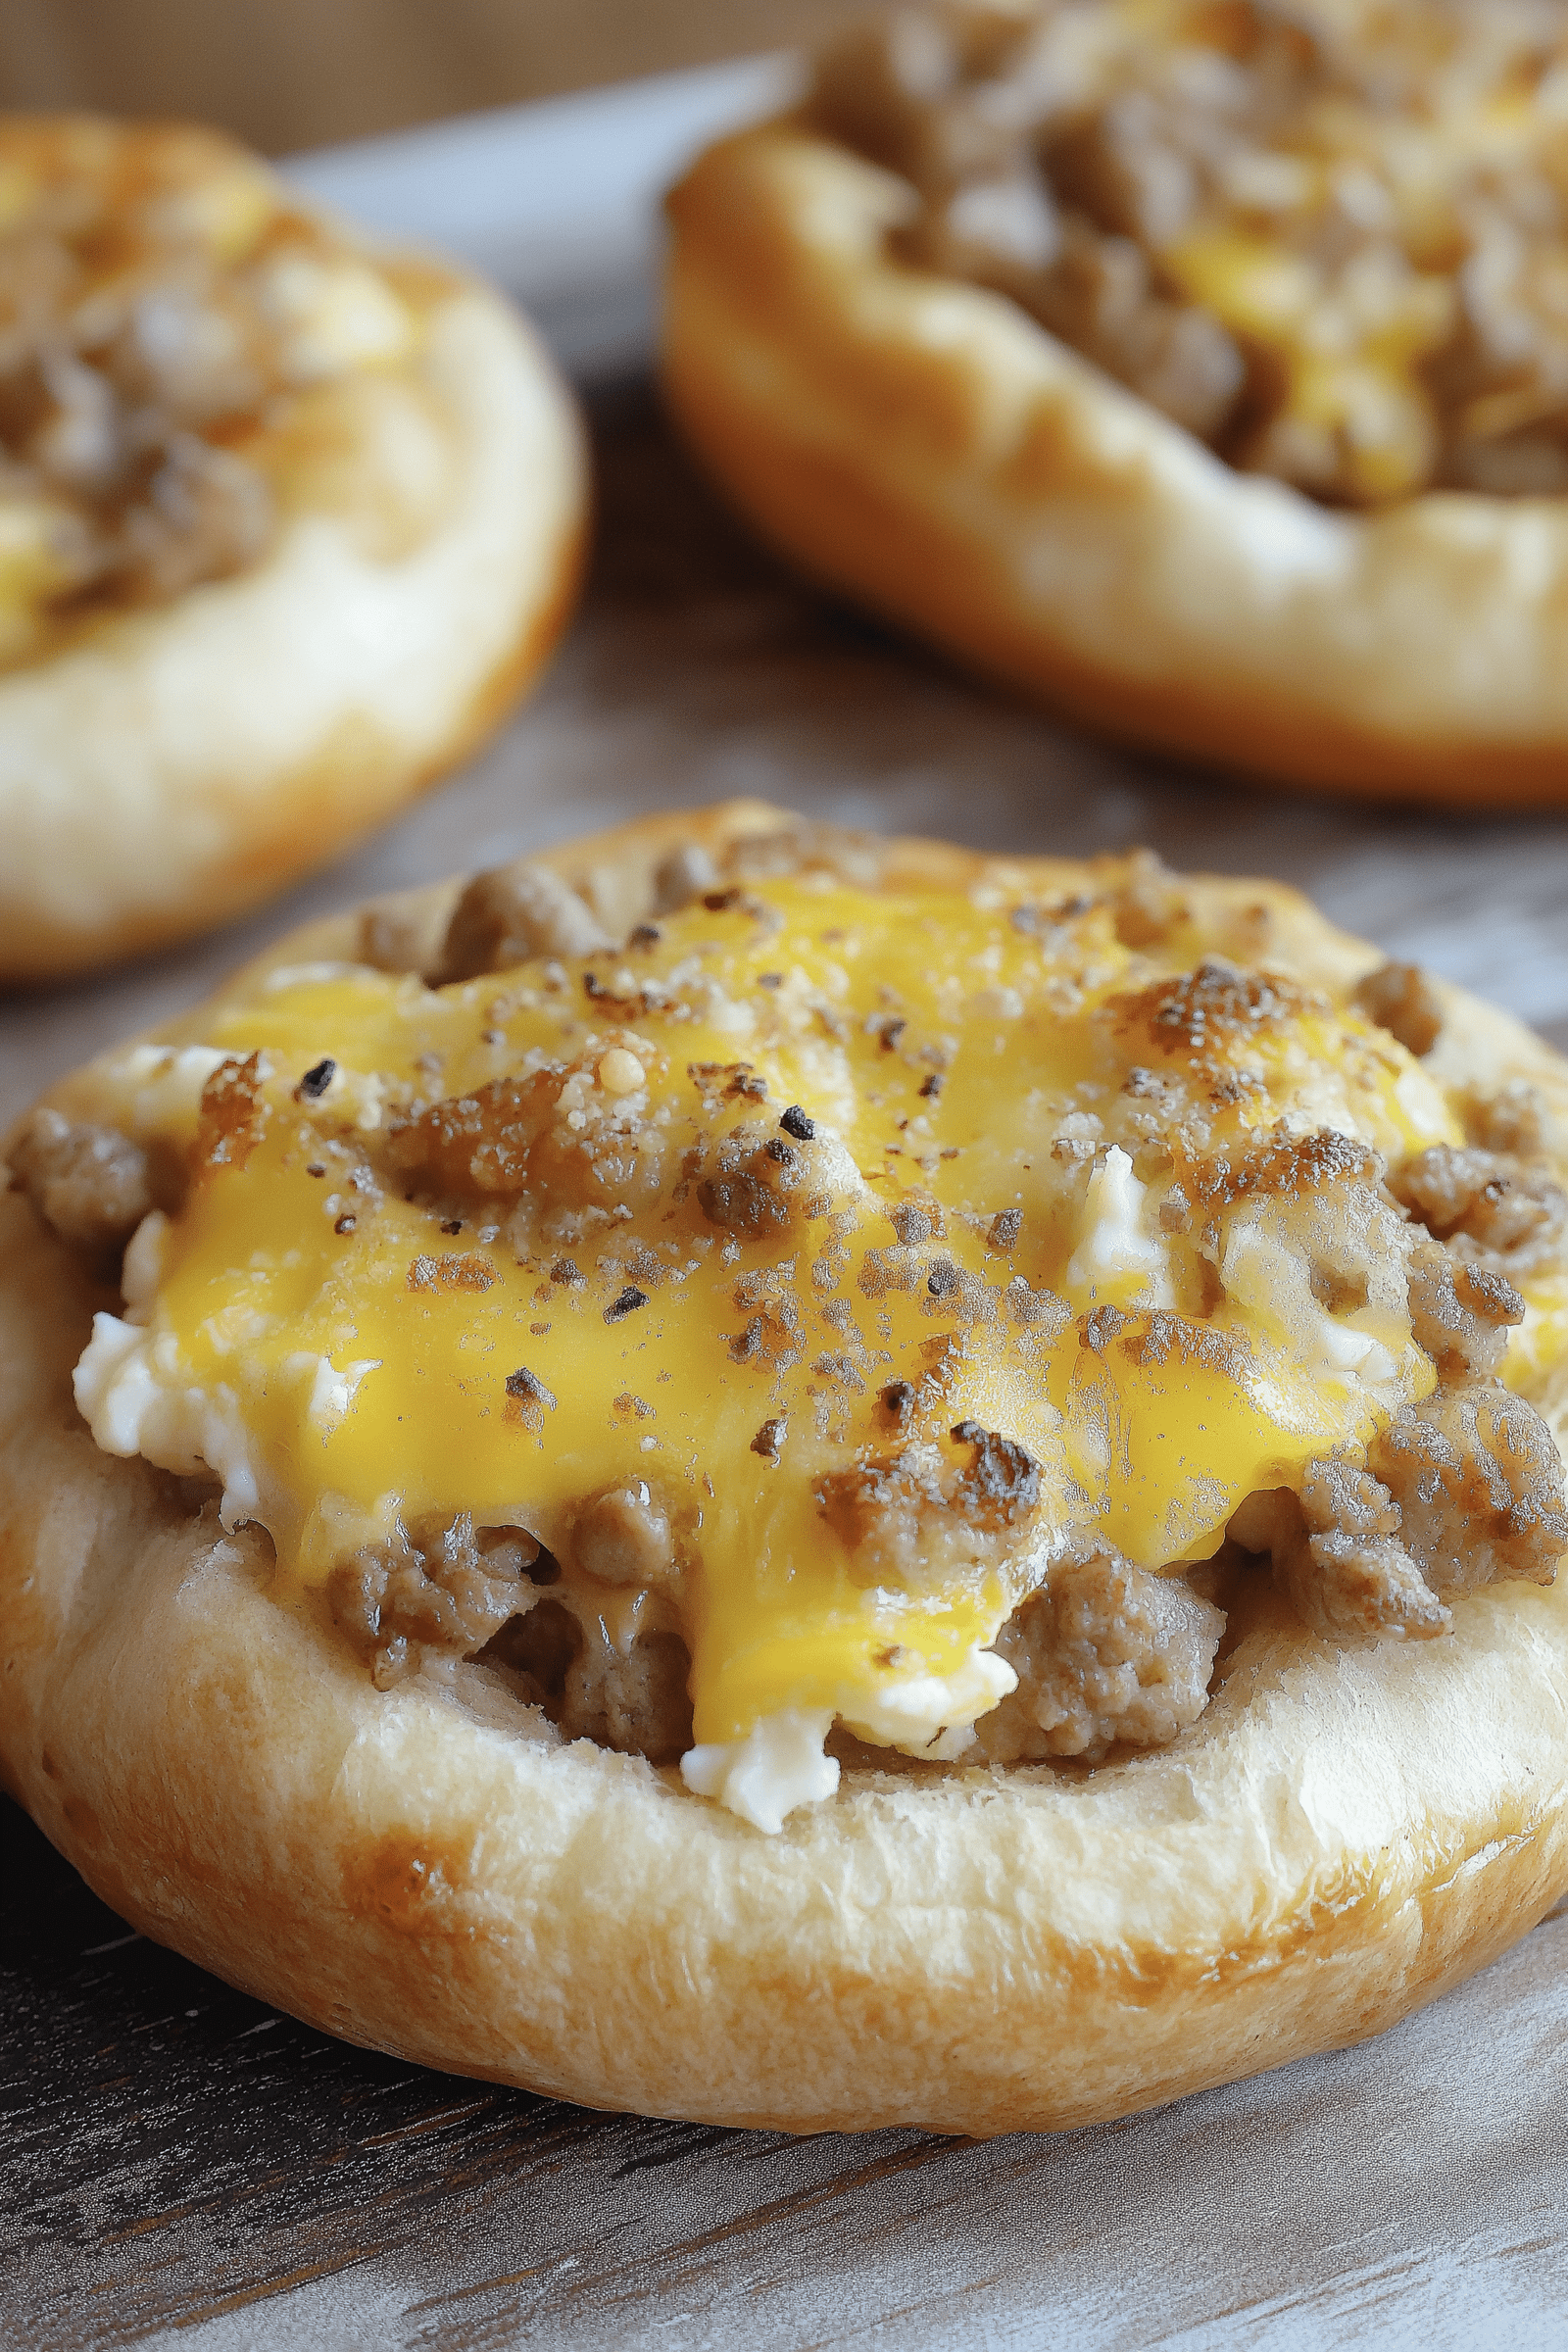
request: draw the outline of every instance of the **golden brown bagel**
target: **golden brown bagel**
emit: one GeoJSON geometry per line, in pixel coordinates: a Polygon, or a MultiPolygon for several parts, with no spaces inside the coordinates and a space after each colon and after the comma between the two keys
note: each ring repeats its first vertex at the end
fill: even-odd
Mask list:
{"type": "MultiPolygon", "coordinates": [[[[808,571],[987,670],[1119,737],[1280,780],[1460,806],[1554,807],[1568,798],[1568,674],[1560,655],[1568,585],[1568,501],[1435,489],[1361,511],[1322,505],[1284,482],[1241,470],[1037,321],[1005,293],[936,270],[895,248],[919,220],[916,189],[801,116],[748,129],[708,151],[672,194],[662,375],[678,422],[740,513],[808,571]]],[[[1051,14],[1017,7],[968,13],[997,21],[1051,14]]]]}
{"type": "Polygon", "coordinates": [[[12,118],[0,125],[0,163],[19,198],[6,237],[20,284],[42,286],[36,318],[24,307],[11,330],[0,519],[0,981],[74,970],[215,924],[331,858],[480,741],[534,673],[564,625],[576,587],[587,505],[585,453],[572,403],[529,326],[497,293],[450,267],[374,250],[302,205],[252,158],[218,135],[172,125],[118,125],[88,118],[12,118]]]}
{"type": "MultiPolygon", "coordinates": [[[[766,1838],[639,1758],[559,1740],[472,1664],[379,1691],[320,1619],[271,1597],[270,1545],[253,1528],[226,1537],[170,1476],[99,1452],[73,1408],[69,1381],[94,1306],[112,1304],[16,1199],[0,1201],[0,1753],[7,1787],[131,1926],[325,2029],[412,2059],[605,2106],[793,2131],[912,2125],[964,2133],[1074,2128],[1368,2036],[1493,1958],[1542,1917],[1568,1882],[1568,1589],[1508,1583],[1461,1598],[1441,1642],[1336,1647],[1262,1604],[1200,1723],[1161,1752],[1085,1767],[847,1773],[839,1792],[766,1838]]],[[[667,850],[784,831],[777,813],[746,804],[570,844],[539,861],[587,893],[607,925],[640,919],[667,850]]],[[[1446,1087],[1527,1081],[1554,1116],[1568,1108],[1568,1068],[1507,1016],[1443,989],[1444,1032],[1427,1064],[1446,1087]]],[[[1200,880],[1190,891],[1205,924],[1268,906],[1281,968],[1341,990],[1377,960],[1280,886],[1200,880]]],[[[882,880],[910,889],[985,883],[1054,892],[1105,878],[1066,860],[991,860],[917,842],[889,844],[882,880]]],[[[344,914],[271,950],[259,970],[359,953],[359,918],[344,914]]],[[[454,902],[442,886],[392,908],[411,957],[429,955],[454,902]]],[[[54,1092],[68,1117],[93,1102],[90,1071],[54,1092]]],[[[162,1033],[176,1044],[202,1035],[201,1011],[162,1033]]],[[[1562,1401],[1560,1379],[1537,1395],[1548,1416],[1562,1401]]]]}

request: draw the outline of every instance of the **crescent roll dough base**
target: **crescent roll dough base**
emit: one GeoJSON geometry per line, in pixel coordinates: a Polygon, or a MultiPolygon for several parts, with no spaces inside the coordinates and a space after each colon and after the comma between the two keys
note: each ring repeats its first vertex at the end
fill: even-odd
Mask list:
{"type": "MultiPolygon", "coordinates": [[[[0,1203],[0,1767],[46,1833],[131,1926],[321,2027],[411,2059],[605,2106],[793,2131],[912,2125],[966,2134],[1078,2127],[1371,2034],[1507,1948],[1568,1886],[1568,1587],[1499,1586],[1456,1601],[1454,1633],[1439,1642],[1337,1651],[1262,1601],[1204,1717],[1168,1749],[1094,1769],[847,1771],[839,1794],[765,1838],[639,1759],[571,1743],[471,1662],[379,1692],[320,1616],[270,1597],[270,1548],[253,1529],[229,1537],[167,1475],[99,1453],[72,1406],[70,1377],[95,1306],[111,1304],[14,1198],[0,1203]]],[[[649,870],[671,842],[775,829],[771,811],[737,806],[569,846],[544,860],[610,906],[640,904],[649,870]]],[[[1449,991],[1441,1076],[1529,1077],[1560,1104],[1566,1073],[1518,1024],[1449,991]]],[[[1343,974],[1376,961],[1282,889],[1209,882],[1201,890],[1277,906],[1298,968],[1343,974]]],[[[1046,886],[1081,872],[1060,860],[985,861],[916,842],[895,847],[887,879],[969,882],[988,870],[1046,886]]],[[[267,965],[354,951],[356,918],[345,915],[272,950],[267,965]]],[[[437,928],[452,897],[442,888],[407,903],[410,919],[437,928]]]]}
{"type": "Polygon", "coordinates": [[[86,641],[0,677],[0,838],[7,846],[0,899],[0,981],[65,973],[217,924],[333,858],[482,741],[551,650],[573,602],[584,547],[587,465],[575,411],[535,335],[498,295],[457,279],[430,318],[422,376],[451,418],[455,479],[439,519],[412,550],[379,559],[360,546],[352,519],[324,512],[296,515],[259,564],[155,609],[104,620],[86,641]]]}
{"type": "Polygon", "coordinates": [[[806,569],[969,661],[1120,738],[1286,781],[1459,806],[1538,807],[1568,801],[1568,673],[1560,655],[1568,600],[1568,503],[1431,493],[1368,515],[1327,510],[1274,481],[1238,473],[995,293],[893,263],[885,239],[913,202],[906,183],[788,121],[749,130],[710,150],[671,195],[663,379],[679,423],[741,513],[806,569]]]}

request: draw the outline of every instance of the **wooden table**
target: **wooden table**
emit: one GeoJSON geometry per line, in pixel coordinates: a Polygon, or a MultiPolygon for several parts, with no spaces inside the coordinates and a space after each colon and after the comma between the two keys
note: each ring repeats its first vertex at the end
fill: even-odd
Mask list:
{"type": "MultiPolygon", "coordinates": [[[[41,2352],[150,2343],[215,2352],[316,2346],[486,2352],[505,2346],[714,2348],[1118,2347],[1537,2346],[1560,2331],[1568,2300],[1568,2233],[1561,2213],[1568,1920],[1557,1916],[1484,1977],[1378,2042],[1093,2132],[976,2145],[904,2132],[800,2140],[594,2115],[358,2053],[268,2011],[123,1931],[11,1807],[2,1805],[6,1913],[0,1943],[0,2344],[41,2352]]],[[[1254,792],[1090,742],[808,591],[757,551],[725,517],[672,446],[644,388],[599,395],[600,552],[582,616],[542,691],[481,760],[363,853],[237,930],[119,975],[0,1004],[0,1122],[82,1054],[193,1000],[227,966],[314,910],[661,807],[751,792],[858,825],[947,833],[979,846],[1081,853],[1149,841],[1174,864],[1283,873],[1314,891],[1335,917],[1498,998],[1568,1046],[1568,823],[1466,822],[1254,792]]]]}

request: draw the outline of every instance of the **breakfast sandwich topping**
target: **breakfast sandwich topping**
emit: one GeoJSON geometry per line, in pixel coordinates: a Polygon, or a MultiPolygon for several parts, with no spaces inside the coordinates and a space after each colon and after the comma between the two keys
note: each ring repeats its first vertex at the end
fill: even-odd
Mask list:
{"type": "Polygon", "coordinates": [[[1560,1456],[1530,1399],[1568,1331],[1562,1219],[1547,1112],[1526,1088],[1463,1099],[1422,1066],[1443,1020],[1431,983],[1386,967],[1355,988],[1307,986],[1279,949],[1272,906],[1175,880],[1147,858],[1102,860],[1079,889],[881,887],[876,846],[804,830],[673,853],[632,925],[526,861],[477,878],[429,947],[387,912],[367,918],[363,961],[279,968],[209,1008],[199,1040],[112,1054],[36,1113],[10,1149],[14,1177],[60,1235],[92,1253],[123,1248],[124,1312],[98,1314],[75,1393],[100,1446],[217,1483],[223,1523],[256,1522],[275,1546],[279,1602],[319,1612],[386,1692],[473,1660],[565,1736],[646,1755],[763,1829],[835,1788],[844,1758],[965,1769],[1100,1759],[1175,1740],[1202,1714],[1231,1616],[1265,1593],[1332,1641],[1441,1638],[1458,1596],[1493,1580],[1549,1580],[1568,1539],[1560,1456]]]}
{"type": "Polygon", "coordinates": [[[907,263],[993,287],[1241,468],[1274,475],[1334,504],[1376,505],[1439,486],[1500,495],[1560,495],[1568,486],[1568,38],[1561,9],[1531,0],[1022,0],[1009,6],[936,0],[847,35],[821,59],[808,119],[909,184],[893,248],[907,263]]]}

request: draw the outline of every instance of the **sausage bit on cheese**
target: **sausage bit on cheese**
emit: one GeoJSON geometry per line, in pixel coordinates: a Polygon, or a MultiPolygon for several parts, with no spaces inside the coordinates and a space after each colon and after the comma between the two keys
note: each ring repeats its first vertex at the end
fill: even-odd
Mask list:
{"type": "Polygon", "coordinates": [[[276,1545],[280,1597],[328,1612],[381,1686],[474,1655],[568,1734],[650,1755],[764,1830],[831,1790],[856,1744],[951,1766],[1084,1757],[1175,1739],[1200,1712],[1238,1581],[1270,1574],[1312,1629],[1336,1639],[1442,1634],[1452,1595],[1491,1576],[1549,1578],[1568,1540],[1559,1458],[1534,1409],[1497,1376],[1558,1350],[1562,1200],[1514,1126],[1478,1144],[1476,1121],[1375,1014],[1436,1034],[1416,975],[1311,987],[1270,951],[1270,912],[1135,858],[1103,860],[1059,897],[1017,885],[886,888],[849,859],[739,856],[721,870],[700,850],[667,860],[629,935],[541,867],[518,865],[470,884],[423,973],[351,961],[276,968],[210,1007],[198,1040],[107,1057],[11,1147],[15,1179],[84,1248],[130,1224],[122,1315],[100,1314],[75,1377],[78,1401],[103,1448],[221,1482],[223,1519],[260,1522],[276,1545]]]}

